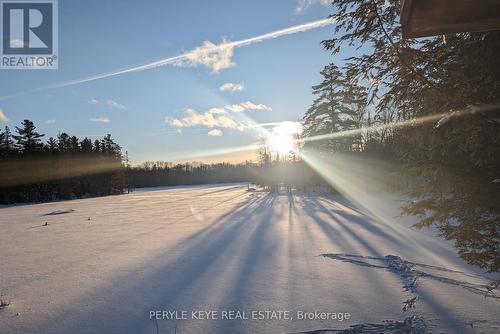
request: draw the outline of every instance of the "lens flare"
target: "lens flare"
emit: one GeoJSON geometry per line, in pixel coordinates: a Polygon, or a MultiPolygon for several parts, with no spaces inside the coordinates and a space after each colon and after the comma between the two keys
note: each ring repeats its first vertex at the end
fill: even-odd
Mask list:
{"type": "Polygon", "coordinates": [[[299,122],[284,121],[275,126],[272,131],[268,136],[268,144],[272,151],[281,155],[289,154],[290,152],[298,150],[297,149],[296,137],[302,133],[302,126],[299,122]]]}

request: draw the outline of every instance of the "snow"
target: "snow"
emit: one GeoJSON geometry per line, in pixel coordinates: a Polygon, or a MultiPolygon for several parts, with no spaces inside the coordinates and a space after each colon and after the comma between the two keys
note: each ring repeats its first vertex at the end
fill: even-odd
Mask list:
{"type": "MultiPolygon", "coordinates": [[[[480,269],[468,265],[458,257],[452,245],[425,231],[414,230],[399,218],[378,219],[338,195],[290,194],[271,194],[257,190],[247,191],[247,184],[233,184],[171,188],[136,192],[126,195],[0,208],[0,293],[10,304],[0,310],[0,333],[323,333],[349,329],[351,333],[423,332],[497,333],[500,328],[500,301],[482,293],[495,276],[485,276],[480,269]],[[261,319],[241,319],[252,315],[251,311],[288,311],[293,320],[266,316],[261,319]],[[296,318],[298,311],[345,315],[350,317],[300,320],[296,318]],[[186,311],[186,319],[150,319],[150,312],[177,311],[178,318],[186,311]],[[207,311],[213,319],[193,319],[191,311],[207,311]],[[223,312],[241,317],[221,319],[223,312]]],[[[394,213],[400,204],[393,200],[394,213]]]]}
{"type": "Polygon", "coordinates": [[[53,215],[57,215],[70,213],[74,211],[73,209],[62,209],[60,210],[56,210],[45,214],[46,216],[53,215]]]}

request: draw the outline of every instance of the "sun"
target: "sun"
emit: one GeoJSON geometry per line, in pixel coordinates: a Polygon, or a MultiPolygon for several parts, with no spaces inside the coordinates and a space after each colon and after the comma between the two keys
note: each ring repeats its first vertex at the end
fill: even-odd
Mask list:
{"type": "Polygon", "coordinates": [[[276,135],[272,134],[269,140],[269,144],[272,151],[281,155],[289,154],[291,150],[292,151],[294,147],[294,143],[292,138],[289,135],[283,134],[276,135]]]}
{"type": "Polygon", "coordinates": [[[285,121],[274,127],[271,133],[269,134],[268,143],[272,151],[281,155],[285,155],[291,152],[296,150],[296,142],[295,137],[302,132],[302,127],[300,123],[296,122],[285,121]]]}

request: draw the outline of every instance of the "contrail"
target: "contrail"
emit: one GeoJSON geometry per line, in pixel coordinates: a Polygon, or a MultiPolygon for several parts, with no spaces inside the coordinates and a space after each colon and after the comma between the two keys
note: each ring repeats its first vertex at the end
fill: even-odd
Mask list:
{"type": "MultiPolygon", "coordinates": [[[[126,74],[155,68],[168,65],[180,65],[193,60],[188,56],[192,55],[192,49],[180,55],[162,59],[142,65],[126,68],[107,73],[99,74],[83,78],[32,89],[9,95],[0,97],[0,101],[29,93],[50,89],[66,87],[126,74]]],[[[323,27],[333,24],[337,19],[334,17],[293,26],[283,29],[241,40],[230,42],[223,42],[203,51],[210,53],[216,53],[220,51],[249,45],[261,42],[267,40],[323,27]]]]}
{"type": "Polygon", "coordinates": [[[333,17],[293,26],[283,29],[261,35],[242,40],[232,42],[228,43],[232,46],[237,47],[244,46],[264,41],[270,39],[272,39],[286,35],[294,34],[299,32],[303,32],[314,29],[327,26],[335,23],[336,19],[337,18],[333,17]]]}

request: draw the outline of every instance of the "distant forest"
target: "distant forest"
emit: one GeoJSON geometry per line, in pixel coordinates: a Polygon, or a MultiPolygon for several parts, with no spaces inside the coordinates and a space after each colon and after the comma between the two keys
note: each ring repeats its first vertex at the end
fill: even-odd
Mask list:
{"type": "Polygon", "coordinates": [[[324,181],[306,164],[295,157],[273,157],[266,147],[258,152],[259,161],[238,164],[220,163],[209,164],[199,163],[190,163],[176,164],[160,161],[144,163],[140,166],[132,167],[129,163],[128,153],[122,154],[122,149],[109,134],[100,139],[92,140],[88,138],[81,139],[63,132],[55,138],[51,137],[43,141],[45,135],[38,132],[33,122],[25,119],[14,133],[7,126],[0,132],[0,203],[6,204],[24,202],[39,202],[121,194],[142,187],[186,185],[214,183],[247,182],[256,184],[272,191],[278,191],[281,186],[289,191],[293,188],[301,190],[307,187],[325,185],[324,181]]]}
{"type": "Polygon", "coordinates": [[[55,138],[51,137],[42,143],[44,135],[37,132],[36,127],[32,121],[24,120],[20,126],[15,128],[14,135],[7,126],[0,134],[0,203],[34,202],[120,194],[125,186],[125,170],[120,146],[108,135],[101,139],[93,140],[86,138],[81,139],[63,132],[55,138]]]}
{"type": "Polygon", "coordinates": [[[263,148],[258,153],[260,159],[256,162],[248,161],[240,164],[220,163],[207,164],[194,162],[182,164],[175,164],[161,161],[153,162],[146,162],[140,166],[127,168],[127,179],[131,188],[159,186],[192,185],[196,184],[242,182],[252,183],[271,191],[277,191],[281,190],[288,191],[295,189],[299,191],[304,191],[312,187],[327,186],[324,180],[308,165],[299,159],[279,158],[268,153],[267,149],[263,148]]]}

